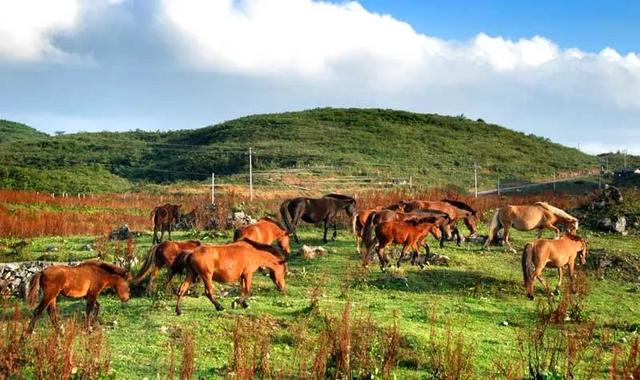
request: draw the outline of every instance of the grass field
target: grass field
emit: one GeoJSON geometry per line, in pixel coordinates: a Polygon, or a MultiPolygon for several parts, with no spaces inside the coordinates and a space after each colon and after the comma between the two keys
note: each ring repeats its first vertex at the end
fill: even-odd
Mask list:
{"type": "MultiPolygon", "coordinates": [[[[470,358],[473,366],[462,378],[509,377],[506,370],[500,375],[498,364],[515,369],[516,379],[525,376],[523,338],[535,329],[538,303],[527,300],[521,283],[520,255],[507,253],[499,246],[487,252],[474,243],[456,247],[450,243],[442,250],[433,245],[435,251],[451,258],[449,267],[431,267],[421,270],[406,263],[398,270],[384,275],[375,263],[363,274],[350,234],[342,229],[337,240],[326,245],[330,254],[311,261],[297,256],[290,259],[286,294],[280,294],[267,277],[256,273],[249,309],[231,309],[230,304],[237,292],[237,285],[219,285],[218,289],[230,295],[220,297],[226,311],[217,313],[206,297],[187,297],[183,305],[183,315],[179,317],[174,314],[175,297],[161,290],[153,296],[137,295],[124,306],[112,295],[102,297],[101,321],[109,346],[112,370],[116,378],[164,378],[169,370],[167,365],[177,329],[192,332],[195,338],[195,377],[214,378],[223,377],[231,371],[234,327],[246,318],[269,326],[270,366],[282,371],[299,366],[301,359],[295,346],[302,327],[305,335],[316,336],[325,315],[339,317],[348,301],[352,304],[352,317],[371,316],[379,334],[389,333],[396,322],[402,338],[398,355],[399,362],[390,372],[398,378],[457,378],[443,373],[435,373],[429,358],[435,346],[444,347],[449,332],[455,341],[464,340],[462,353],[470,358]],[[434,343],[433,333],[442,338],[434,343]]],[[[588,293],[580,305],[580,320],[595,322],[594,337],[576,366],[577,378],[586,372],[600,349],[604,352],[598,363],[597,378],[606,378],[614,347],[623,342],[633,340],[640,324],[640,309],[638,305],[638,278],[630,279],[626,274],[630,267],[605,270],[604,277],[592,270],[587,271],[588,293]]],[[[79,250],[81,246],[95,239],[88,236],[34,238],[29,248],[18,259],[34,259],[47,245],[55,244],[60,247],[56,260],[85,258],[93,254],[79,250]]],[[[586,232],[592,252],[638,257],[639,238],[602,235],[586,232]]],[[[66,316],[80,315],[84,309],[83,301],[61,300],[59,309],[66,316]]],[[[302,230],[301,237],[305,244],[321,245],[319,229],[310,227],[302,230]]],[[[150,235],[136,238],[136,255],[143,259],[150,245],[150,235]]],[[[534,234],[514,232],[514,243],[519,248],[534,234]]],[[[554,286],[557,281],[556,270],[547,270],[546,275],[554,286]]],[[[37,329],[50,329],[47,317],[40,319],[37,329]]],[[[537,284],[537,299],[546,304],[543,292],[537,284]]],[[[179,233],[174,238],[193,238],[191,234],[179,233]]],[[[231,235],[218,237],[214,242],[226,242],[231,235]]],[[[569,321],[556,329],[565,329],[575,322],[569,321]]],[[[7,319],[10,310],[6,307],[2,312],[7,319]]]]}

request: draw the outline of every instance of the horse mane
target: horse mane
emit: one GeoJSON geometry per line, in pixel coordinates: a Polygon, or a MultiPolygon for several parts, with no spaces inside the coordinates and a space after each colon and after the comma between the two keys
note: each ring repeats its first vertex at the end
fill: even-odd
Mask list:
{"type": "Polygon", "coordinates": [[[406,220],[407,223],[416,226],[426,223],[430,223],[432,224],[436,222],[437,221],[437,217],[433,216],[421,216],[423,217],[418,216],[418,217],[406,220]]]}
{"type": "Polygon", "coordinates": [[[470,206],[464,202],[456,200],[448,199],[443,199],[442,201],[450,204],[460,209],[468,211],[472,213],[472,215],[476,215],[478,211],[474,209],[470,206]]]}
{"type": "Polygon", "coordinates": [[[586,240],[581,237],[577,235],[569,233],[565,233],[564,236],[571,240],[576,241],[583,242],[586,240]]]}
{"type": "Polygon", "coordinates": [[[287,261],[283,254],[280,250],[271,245],[259,243],[245,237],[238,241],[243,242],[245,242],[249,244],[253,247],[259,250],[266,251],[268,252],[277,258],[283,261],[287,261]]]}
{"type": "Polygon", "coordinates": [[[266,216],[262,218],[259,220],[269,222],[275,225],[282,230],[287,231],[288,231],[280,222],[268,216],[266,216]]]}
{"type": "Polygon", "coordinates": [[[82,263],[79,265],[89,265],[94,266],[102,270],[111,274],[117,275],[126,279],[131,274],[127,270],[119,266],[102,261],[98,260],[90,260],[82,263]]]}
{"type": "Polygon", "coordinates": [[[561,209],[551,205],[546,202],[536,202],[535,205],[537,205],[551,212],[555,215],[571,221],[576,221],[577,219],[561,209]]]}
{"type": "Polygon", "coordinates": [[[341,194],[334,193],[330,193],[325,195],[324,194],[323,198],[331,198],[343,200],[351,202],[351,201],[355,202],[355,198],[354,198],[350,196],[341,194]]]}

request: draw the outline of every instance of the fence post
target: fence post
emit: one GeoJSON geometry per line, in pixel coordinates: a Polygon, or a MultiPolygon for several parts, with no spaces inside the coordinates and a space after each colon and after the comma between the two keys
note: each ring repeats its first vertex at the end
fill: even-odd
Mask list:
{"type": "Polygon", "coordinates": [[[249,151],[249,177],[250,197],[250,201],[253,201],[253,189],[252,170],[252,149],[250,146],[249,151]]]}
{"type": "Polygon", "coordinates": [[[477,164],[478,163],[474,162],[474,194],[476,199],[478,196],[478,187],[477,168],[477,164]]]}
{"type": "Polygon", "coordinates": [[[211,177],[211,204],[215,204],[215,176],[214,172],[212,172],[211,177]]]}

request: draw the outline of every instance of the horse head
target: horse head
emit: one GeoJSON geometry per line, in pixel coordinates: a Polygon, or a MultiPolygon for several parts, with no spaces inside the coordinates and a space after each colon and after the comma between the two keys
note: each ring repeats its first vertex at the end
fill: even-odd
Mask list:
{"type": "Polygon", "coordinates": [[[578,253],[578,259],[580,260],[580,264],[585,266],[586,262],[587,255],[588,249],[588,240],[586,239],[582,239],[581,237],[582,248],[578,253]]]}
{"type": "Polygon", "coordinates": [[[284,292],[286,287],[285,282],[285,275],[287,271],[287,265],[285,260],[280,260],[277,266],[270,270],[269,274],[271,279],[277,288],[280,292],[284,292]]]}
{"type": "Polygon", "coordinates": [[[122,302],[128,302],[129,298],[129,288],[127,280],[123,279],[122,281],[118,281],[114,286],[114,288],[119,298],[122,302]]]}
{"type": "Polygon", "coordinates": [[[181,207],[181,205],[170,205],[170,214],[171,216],[175,221],[177,223],[179,222],[181,215],[180,211],[181,207]]]}

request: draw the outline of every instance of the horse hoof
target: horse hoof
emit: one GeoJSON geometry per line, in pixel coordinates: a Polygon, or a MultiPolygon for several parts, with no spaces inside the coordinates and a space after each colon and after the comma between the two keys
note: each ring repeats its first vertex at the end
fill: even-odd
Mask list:
{"type": "Polygon", "coordinates": [[[534,300],[534,296],[533,295],[529,295],[527,296],[529,300],[534,300]]]}
{"type": "Polygon", "coordinates": [[[559,296],[561,294],[560,289],[556,288],[553,292],[553,293],[555,296],[559,296]]]}

